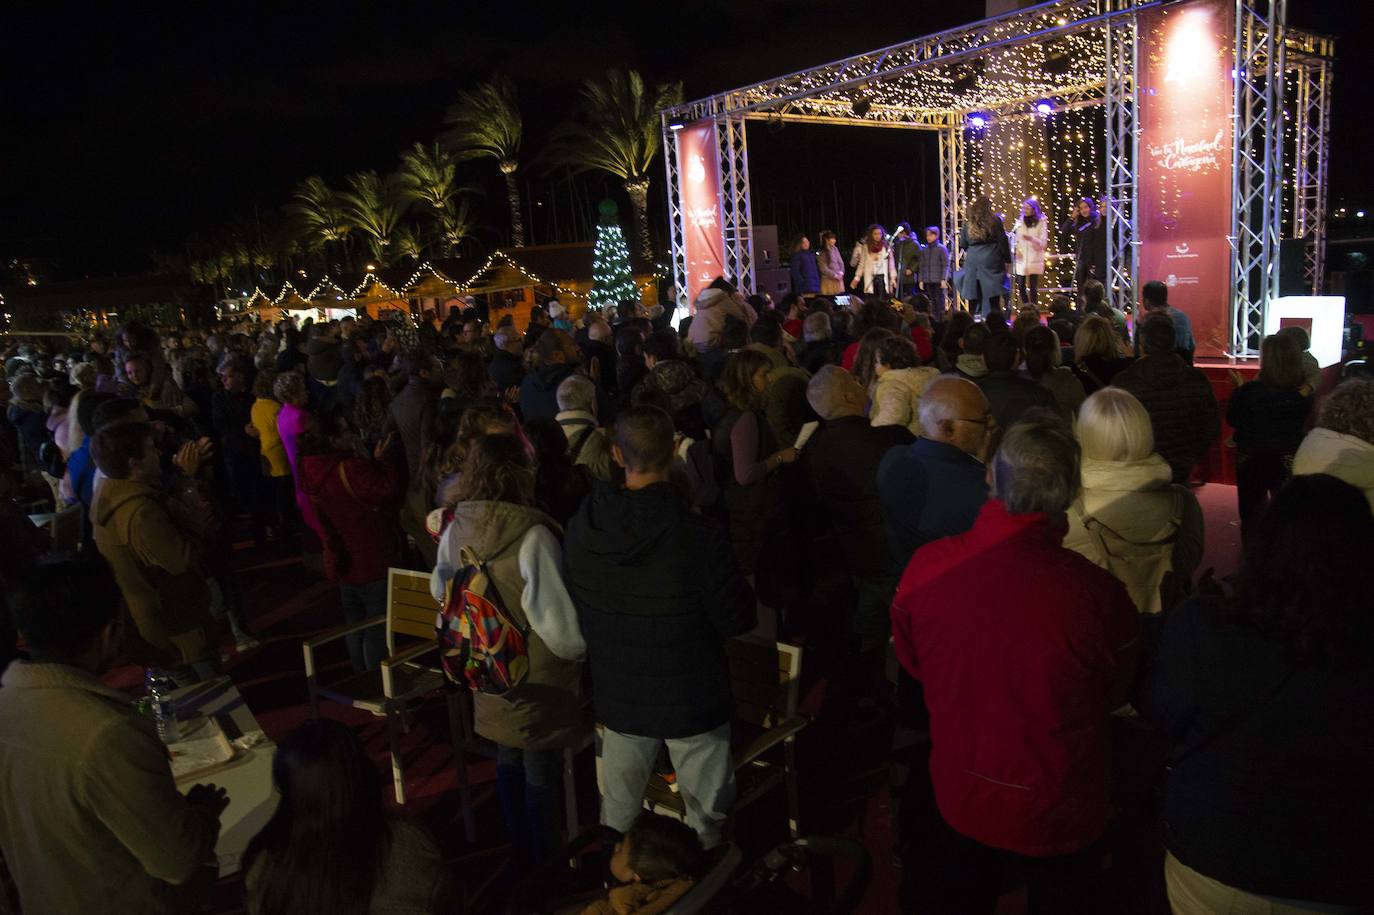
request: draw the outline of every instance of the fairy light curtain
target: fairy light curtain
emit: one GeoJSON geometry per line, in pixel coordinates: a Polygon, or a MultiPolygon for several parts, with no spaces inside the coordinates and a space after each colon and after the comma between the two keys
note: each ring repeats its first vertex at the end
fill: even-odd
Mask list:
{"type": "Polygon", "coordinates": [[[1070,288],[1074,277],[1072,238],[1057,230],[1081,197],[1102,198],[1102,169],[1105,158],[1105,124],[1103,107],[1095,105],[1055,111],[1045,116],[1033,111],[986,116],[985,126],[964,128],[964,157],[961,163],[961,186],[966,189],[965,204],[980,195],[988,196],[995,211],[1003,214],[1008,232],[1014,226],[1024,201],[1032,196],[1039,201],[1050,227],[1044,289],[1070,288]]]}

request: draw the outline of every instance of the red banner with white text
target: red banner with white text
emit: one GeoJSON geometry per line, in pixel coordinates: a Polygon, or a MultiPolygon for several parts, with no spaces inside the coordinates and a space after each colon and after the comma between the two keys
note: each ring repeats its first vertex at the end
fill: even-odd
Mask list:
{"type": "Polygon", "coordinates": [[[1157,279],[1168,284],[1170,304],[1190,316],[1199,356],[1223,356],[1229,344],[1228,314],[1231,295],[1231,250],[1227,239],[1232,227],[1234,6],[1229,0],[1193,0],[1141,13],[1142,67],[1137,88],[1140,161],[1137,165],[1139,211],[1137,229],[1140,242],[1138,284],[1157,279]]]}
{"type": "Polygon", "coordinates": [[[719,153],[715,122],[709,118],[685,126],[677,132],[678,175],[680,199],[682,208],[686,262],[686,284],[689,301],[694,302],[698,293],[717,277],[725,273],[723,222],[721,211],[719,153]]]}

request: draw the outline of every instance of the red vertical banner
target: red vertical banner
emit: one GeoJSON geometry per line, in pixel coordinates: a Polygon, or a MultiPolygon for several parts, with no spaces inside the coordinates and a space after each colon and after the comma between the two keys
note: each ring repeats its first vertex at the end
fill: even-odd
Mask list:
{"type": "Polygon", "coordinates": [[[719,153],[715,121],[704,119],[685,126],[677,132],[679,198],[682,206],[686,268],[686,284],[689,301],[694,302],[699,292],[725,271],[723,220],[721,211],[719,153]]]}
{"type": "Polygon", "coordinates": [[[1137,173],[1139,200],[1139,283],[1157,279],[1168,284],[1170,305],[1186,313],[1192,321],[1198,356],[1223,356],[1229,345],[1229,307],[1231,296],[1231,251],[1228,239],[1232,227],[1234,10],[1230,0],[1195,0],[1153,9],[1140,14],[1141,66],[1137,87],[1140,159],[1137,173]]]}

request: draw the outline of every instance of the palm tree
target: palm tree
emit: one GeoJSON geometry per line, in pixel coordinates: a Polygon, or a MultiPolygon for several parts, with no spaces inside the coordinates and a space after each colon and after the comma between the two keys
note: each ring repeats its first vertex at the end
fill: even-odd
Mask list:
{"type": "Polygon", "coordinates": [[[494,157],[505,179],[511,215],[512,241],[515,247],[524,246],[524,232],[520,194],[515,176],[517,169],[522,130],[522,121],[515,87],[509,78],[499,74],[474,89],[460,93],[458,101],[444,117],[449,129],[442,139],[460,160],[494,157]]]}
{"type": "Polygon", "coordinates": [[[406,208],[406,202],[397,175],[382,177],[374,170],[352,174],[348,179],[351,190],[340,194],[348,218],[357,229],[367,236],[373,257],[383,263],[388,262],[392,240],[406,208]]]}
{"type": "Polygon", "coordinates": [[[396,229],[392,238],[392,251],[397,258],[408,257],[415,261],[422,257],[424,253],[421,231],[417,225],[407,224],[396,229]]]}
{"type": "Polygon", "coordinates": [[[467,199],[460,198],[440,212],[438,225],[440,232],[438,247],[443,256],[454,256],[462,243],[474,236],[475,218],[467,199]]]}
{"type": "Polygon", "coordinates": [[[457,158],[438,143],[427,146],[417,142],[413,148],[402,154],[399,181],[407,198],[418,203],[432,222],[436,238],[434,248],[439,255],[450,256],[460,242],[471,235],[473,219],[469,204],[461,195],[478,192],[475,187],[457,184],[457,158]]]}
{"type": "Polygon", "coordinates": [[[330,188],[324,180],[317,176],[311,176],[298,186],[285,210],[294,218],[299,230],[299,238],[307,251],[323,251],[327,258],[331,247],[346,250],[348,235],[354,227],[340,194],[330,188]]]}
{"type": "Polygon", "coordinates": [[[609,70],[601,81],[587,79],[581,92],[583,104],[580,117],[561,126],[555,133],[548,158],[556,165],[567,165],[578,171],[597,169],[620,177],[632,205],[640,254],[647,260],[653,259],[647,211],[651,166],[661,147],[660,109],[682,103],[683,93],[681,82],[659,85],[648,91],[639,72],[609,70]]]}

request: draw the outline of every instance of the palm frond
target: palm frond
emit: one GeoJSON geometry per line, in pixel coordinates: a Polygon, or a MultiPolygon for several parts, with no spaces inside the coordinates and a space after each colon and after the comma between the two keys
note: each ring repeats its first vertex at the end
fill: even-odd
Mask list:
{"type": "Polygon", "coordinates": [[[490,157],[502,163],[513,163],[518,160],[522,135],[522,122],[515,85],[507,76],[497,74],[488,81],[461,93],[444,118],[448,128],[441,140],[459,160],[490,157]]]}
{"type": "Polygon", "coordinates": [[[356,227],[369,237],[373,253],[383,260],[406,208],[406,202],[400,181],[395,175],[381,176],[375,171],[363,171],[350,176],[348,180],[351,190],[339,195],[348,216],[356,227]]]}
{"type": "Polygon", "coordinates": [[[577,171],[602,170],[628,181],[640,181],[648,174],[661,147],[660,109],[680,102],[683,90],[680,83],[663,84],[649,91],[638,71],[612,71],[599,80],[587,80],[581,91],[582,103],[578,118],[563,125],[555,131],[545,160],[554,166],[568,166],[577,171]]]}

